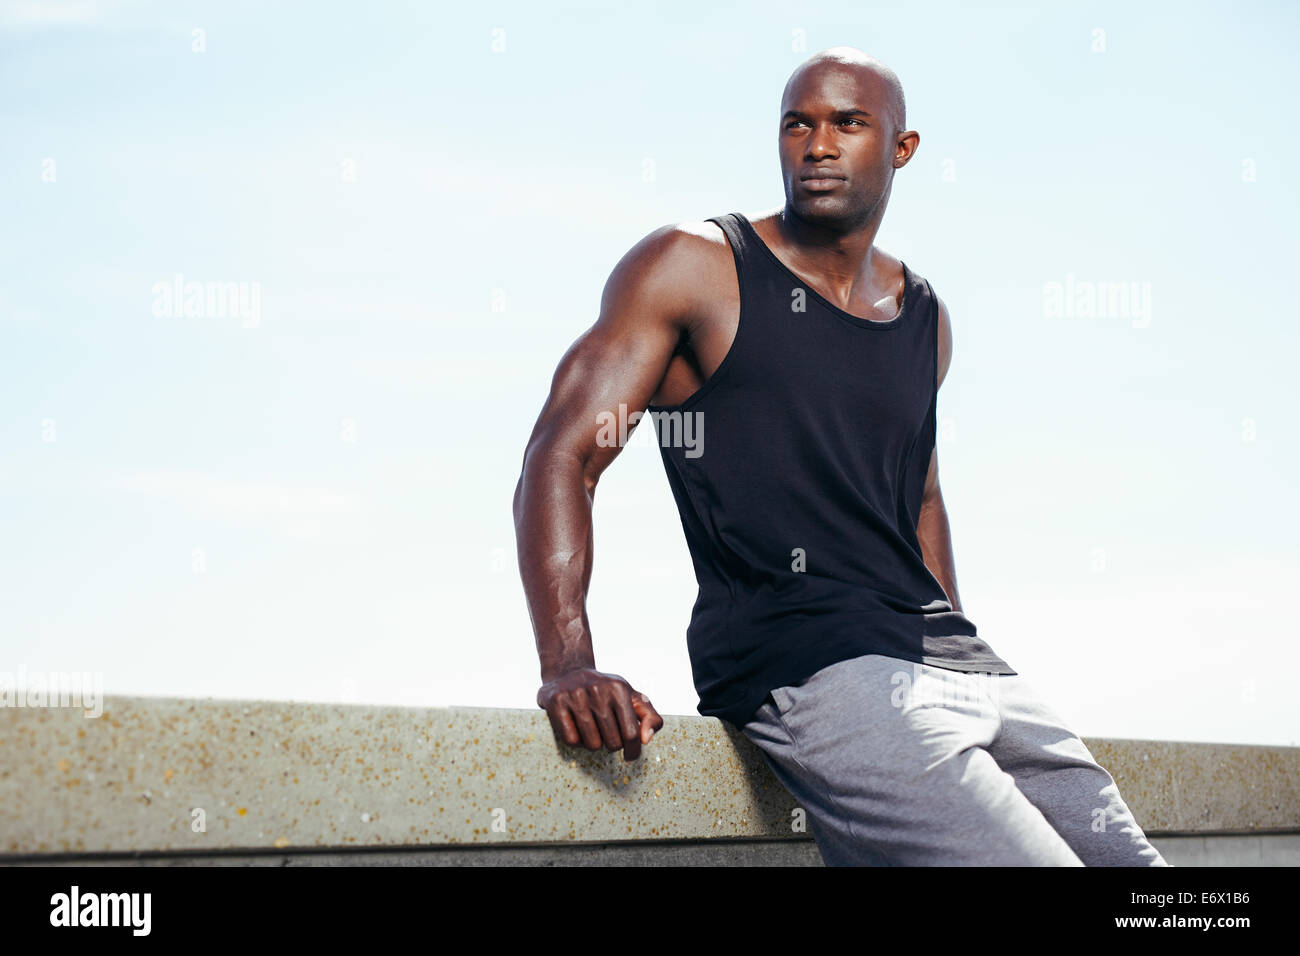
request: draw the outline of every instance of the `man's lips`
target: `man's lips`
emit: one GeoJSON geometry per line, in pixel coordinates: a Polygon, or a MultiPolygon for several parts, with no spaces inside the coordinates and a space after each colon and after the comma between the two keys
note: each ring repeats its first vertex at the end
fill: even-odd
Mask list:
{"type": "Polygon", "coordinates": [[[806,189],[814,191],[822,191],[835,188],[839,184],[845,181],[844,176],[834,173],[828,172],[812,171],[801,176],[801,185],[806,189]]]}

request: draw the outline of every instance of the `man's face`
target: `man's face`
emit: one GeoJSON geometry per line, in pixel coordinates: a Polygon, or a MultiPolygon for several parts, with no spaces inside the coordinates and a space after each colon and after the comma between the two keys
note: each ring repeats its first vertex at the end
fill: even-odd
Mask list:
{"type": "Polygon", "coordinates": [[[827,63],[812,67],[794,78],[783,95],[779,147],[787,204],[800,219],[844,230],[863,225],[876,213],[892,182],[896,146],[894,124],[887,88],[873,72],[827,63]]]}

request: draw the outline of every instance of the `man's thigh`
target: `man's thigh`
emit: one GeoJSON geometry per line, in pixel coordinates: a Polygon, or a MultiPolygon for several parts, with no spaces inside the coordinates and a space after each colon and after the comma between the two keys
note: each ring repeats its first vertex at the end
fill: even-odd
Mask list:
{"type": "Polygon", "coordinates": [[[977,693],[974,676],[873,654],[832,664],[798,685],[777,688],[742,731],[763,751],[777,776],[803,806],[824,861],[831,865],[1081,865],[1080,859],[987,751],[1000,722],[987,697],[977,693]]]}
{"type": "Polygon", "coordinates": [[[988,749],[1001,768],[1012,775],[1018,788],[1040,811],[1086,866],[1162,866],[1169,865],[1147,839],[1124,800],[1111,774],[1099,765],[1084,743],[1066,726],[1062,718],[1047,705],[1037,690],[1020,675],[989,675],[989,689],[1001,719],[998,734],[988,749]]]}

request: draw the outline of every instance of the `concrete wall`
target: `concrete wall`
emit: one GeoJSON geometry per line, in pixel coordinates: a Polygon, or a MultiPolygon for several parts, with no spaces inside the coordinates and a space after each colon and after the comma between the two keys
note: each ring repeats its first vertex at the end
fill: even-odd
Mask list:
{"type": "MultiPolygon", "coordinates": [[[[748,740],[718,719],[667,715],[664,727],[637,761],[558,744],[541,710],[378,707],[277,702],[109,697],[99,718],[68,708],[0,708],[0,852],[8,861],[73,862],[131,858],[143,863],[393,864],[614,863],[669,864],[821,863],[795,806],[748,740]]],[[[1300,862],[1300,748],[1085,738],[1096,759],[1111,772],[1151,841],[1175,864],[1286,865],[1300,862]]]]}

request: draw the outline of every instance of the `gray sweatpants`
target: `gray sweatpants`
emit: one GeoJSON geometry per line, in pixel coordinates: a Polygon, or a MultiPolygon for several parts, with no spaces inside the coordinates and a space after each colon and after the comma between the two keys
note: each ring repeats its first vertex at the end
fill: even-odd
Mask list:
{"type": "Polygon", "coordinates": [[[763,752],[774,772],[806,812],[808,826],[826,865],[937,866],[1169,866],[1147,840],[1108,773],[1022,676],[958,672],[881,655],[867,655],[830,665],[799,684],[776,688],[741,731],[763,752]]]}

